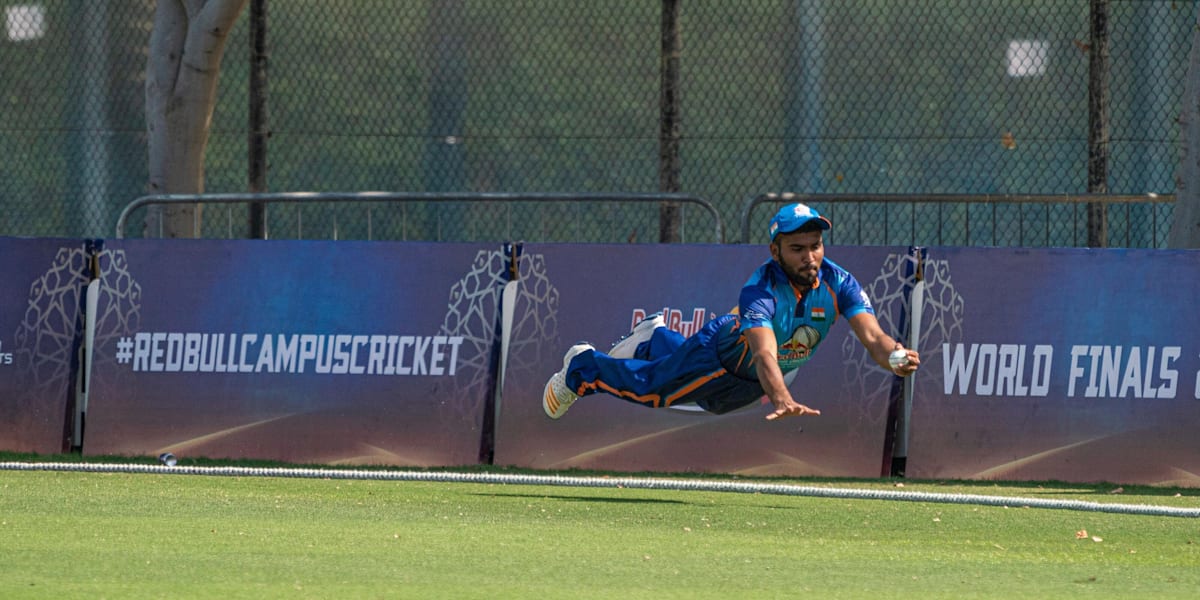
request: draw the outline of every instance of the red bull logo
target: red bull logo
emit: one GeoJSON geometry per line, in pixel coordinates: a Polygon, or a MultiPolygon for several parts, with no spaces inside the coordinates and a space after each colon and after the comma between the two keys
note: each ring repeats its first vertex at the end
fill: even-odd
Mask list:
{"type": "MultiPolygon", "coordinates": [[[[690,320],[685,320],[683,310],[673,309],[669,307],[662,307],[661,312],[668,328],[679,333],[685,337],[689,337],[699,331],[707,322],[710,318],[705,308],[695,308],[691,311],[690,320]]],[[[649,313],[643,309],[634,309],[630,329],[646,317],[649,313]]]]}

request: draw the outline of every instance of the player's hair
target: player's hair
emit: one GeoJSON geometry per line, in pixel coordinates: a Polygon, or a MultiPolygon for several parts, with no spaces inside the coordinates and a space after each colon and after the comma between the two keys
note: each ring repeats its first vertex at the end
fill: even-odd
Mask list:
{"type": "MultiPolygon", "coordinates": [[[[814,218],[797,229],[788,233],[806,233],[815,231],[820,232],[824,230],[821,226],[821,223],[814,218]]],[[[771,242],[773,244],[778,244],[780,235],[783,235],[778,233],[771,242]]]]}
{"type": "Polygon", "coordinates": [[[794,231],[803,233],[815,231],[823,231],[820,220],[814,219],[806,223],[802,226],[794,231]]]}

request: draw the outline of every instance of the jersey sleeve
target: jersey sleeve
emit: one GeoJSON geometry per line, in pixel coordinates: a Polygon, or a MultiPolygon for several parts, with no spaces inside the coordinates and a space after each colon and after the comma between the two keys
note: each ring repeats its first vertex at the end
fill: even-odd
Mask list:
{"type": "Polygon", "coordinates": [[[844,317],[848,318],[861,313],[875,314],[869,297],[866,292],[857,281],[849,272],[839,269],[838,275],[837,300],[839,311],[844,317]]]}
{"type": "Polygon", "coordinates": [[[776,309],[776,300],[771,288],[771,279],[766,264],[754,272],[743,287],[739,296],[738,310],[741,330],[756,327],[773,327],[772,322],[776,309]]]}

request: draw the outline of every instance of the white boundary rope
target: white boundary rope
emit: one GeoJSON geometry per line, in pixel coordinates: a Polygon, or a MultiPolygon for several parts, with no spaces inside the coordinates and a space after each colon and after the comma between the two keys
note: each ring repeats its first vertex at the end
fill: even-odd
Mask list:
{"type": "Polygon", "coordinates": [[[1200,518],[1200,508],[1190,508],[999,496],[837,488],[747,482],[624,477],[595,477],[513,474],[290,468],[217,467],[126,464],[46,463],[0,462],[0,470],[102,473],[127,473],[358,480],[407,481],[462,483],[645,489],[691,491],[726,492],[866,500],[883,500],[1010,507],[1022,507],[1139,515],[1200,518]]]}

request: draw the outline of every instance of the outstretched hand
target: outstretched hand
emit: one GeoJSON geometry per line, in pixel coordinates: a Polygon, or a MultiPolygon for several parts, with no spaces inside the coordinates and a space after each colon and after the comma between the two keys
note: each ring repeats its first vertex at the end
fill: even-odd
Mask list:
{"type": "Polygon", "coordinates": [[[766,420],[770,421],[782,418],[796,416],[804,416],[808,415],[819,416],[822,412],[790,400],[785,405],[776,408],[776,410],[766,416],[766,420]]]}

